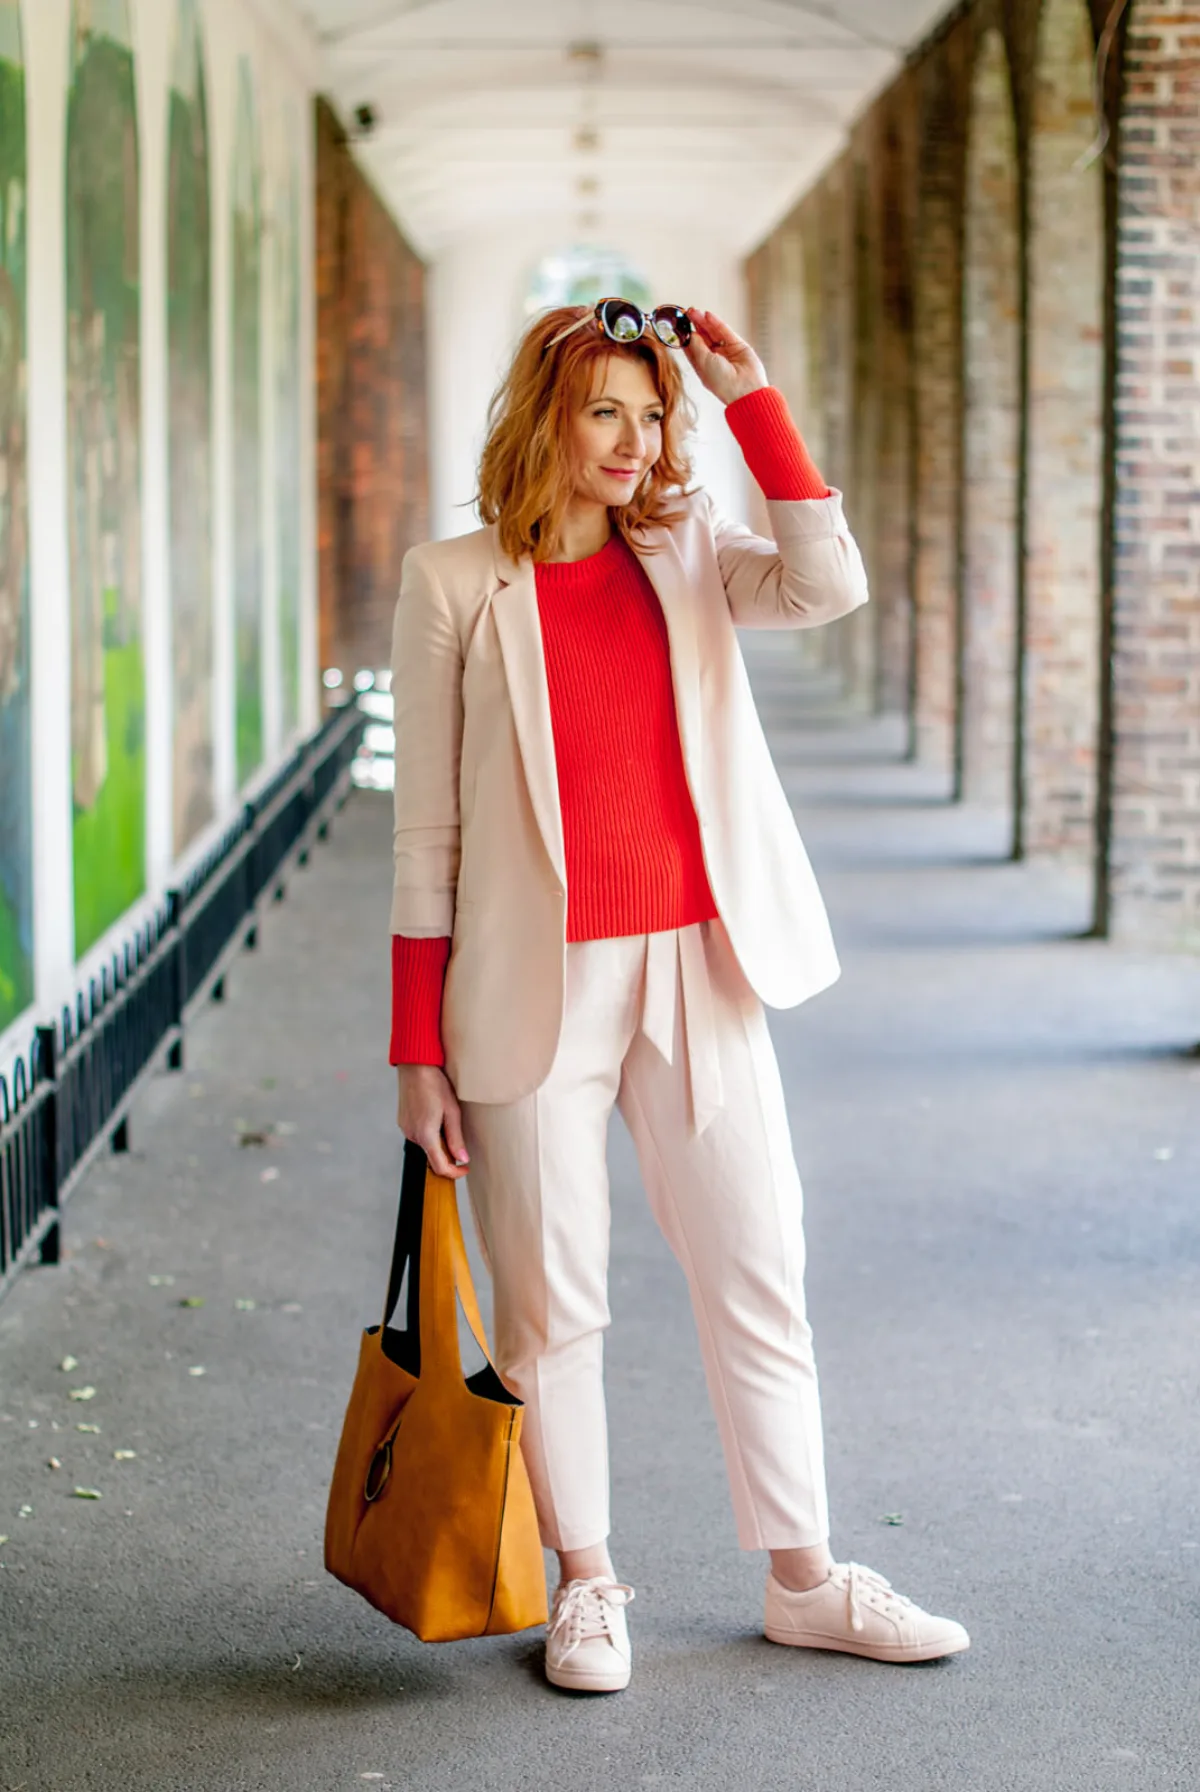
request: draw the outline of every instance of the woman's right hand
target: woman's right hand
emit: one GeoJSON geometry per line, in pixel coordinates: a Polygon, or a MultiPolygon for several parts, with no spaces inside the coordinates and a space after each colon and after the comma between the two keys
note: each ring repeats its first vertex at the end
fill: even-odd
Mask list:
{"type": "Polygon", "coordinates": [[[455,1181],[467,1172],[468,1158],[462,1130],[461,1110],[452,1085],[442,1069],[435,1065],[398,1065],[398,1125],[404,1136],[424,1149],[431,1169],[438,1175],[455,1181]]]}

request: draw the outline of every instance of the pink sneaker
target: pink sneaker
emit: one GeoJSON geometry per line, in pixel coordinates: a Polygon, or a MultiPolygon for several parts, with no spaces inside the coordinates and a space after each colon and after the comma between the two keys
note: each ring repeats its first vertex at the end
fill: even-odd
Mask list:
{"type": "Polygon", "coordinates": [[[787,1645],[846,1652],[887,1662],[910,1663],[935,1659],[968,1649],[970,1639],[965,1629],[955,1621],[931,1615],[894,1590],[886,1579],[854,1562],[834,1565],[826,1582],[804,1593],[787,1590],[769,1573],[766,1591],[765,1634],[771,1641],[787,1645]]]}
{"type": "Polygon", "coordinates": [[[547,1679],[555,1686],[576,1691],[609,1692],[625,1689],[631,1678],[631,1650],[624,1608],[634,1597],[633,1589],[604,1576],[572,1580],[560,1586],[555,1596],[546,1638],[545,1668],[547,1679]]]}

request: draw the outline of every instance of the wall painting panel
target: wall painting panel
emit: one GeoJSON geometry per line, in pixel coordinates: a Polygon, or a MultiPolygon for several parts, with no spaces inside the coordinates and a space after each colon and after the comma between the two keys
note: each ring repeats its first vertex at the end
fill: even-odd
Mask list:
{"type": "Polygon", "coordinates": [[[169,479],[173,688],[173,844],[178,854],[213,817],[213,678],[211,338],[212,312],[209,147],[202,45],[195,0],[179,0],[169,100],[167,214],[169,479]]]}
{"type": "Polygon", "coordinates": [[[25,213],[26,197],[24,76],[18,0],[0,0],[0,1031],[22,1012],[33,999],[29,601],[27,537],[25,294],[25,213]]]}
{"type": "Polygon", "coordinates": [[[236,767],[239,786],[260,766],[264,753],[262,602],[263,555],[261,502],[260,305],[260,172],[255,97],[249,59],[240,58],[232,180],[232,372],[234,511],[236,767]]]}
{"type": "Polygon", "coordinates": [[[140,528],[139,172],[134,66],[126,0],[73,0],[67,126],[66,217],[68,495],[69,500],[71,743],[76,953],[81,956],[144,890],[145,828],[145,721],[140,528]]]}
{"type": "Polygon", "coordinates": [[[281,720],[285,737],[296,730],[299,721],[301,524],[300,298],[301,280],[300,229],[300,180],[298,126],[291,108],[286,119],[285,152],[275,217],[276,399],[276,519],[278,542],[281,720]]]}

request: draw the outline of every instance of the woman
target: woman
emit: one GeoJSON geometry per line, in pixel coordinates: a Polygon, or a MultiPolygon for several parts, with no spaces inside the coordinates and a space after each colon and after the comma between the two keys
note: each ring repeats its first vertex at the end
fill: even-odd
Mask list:
{"type": "Polygon", "coordinates": [[[754,350],[710,312],[607,301],[593,311],[555,310],[529,326],[492,408],[479,479],[484,530],[408,553],[395,623],[396,794],[392,1062],[399,1066],[399,1126],[444,1177],[465,1175],[494,1287],[496,1367],[525,1404],[523,1442],[543,1539],[562,1565],[546,1643],[546,1675],[555,1686],[610,1692],[629,1683],[631,1658],[624,1607],[633,1596],[609,1558],[608,1467],[602,1371],[609,1219],[604,1138],[614,1104],[632,1131],[651,1207],[688,1278],[743,1548],[769,1550],[765,1632],[773,1641],[908,1662],[966,1649],[963,1627],[923,1612],[872,1572],[830,1556],[818,1389],[804,1303],[801,1191],[763,1005],[793,1006],[831,983],[839,972],[821,900],[758,723],[734,627],[815,627],[867,601],[866,579],[837,494],[825,487],[754,350]],[[774,543],[719,518],[705,493],[689,489],[683,436],[689,420],[678,350],[719,401],[770,506],[774,543]]]}

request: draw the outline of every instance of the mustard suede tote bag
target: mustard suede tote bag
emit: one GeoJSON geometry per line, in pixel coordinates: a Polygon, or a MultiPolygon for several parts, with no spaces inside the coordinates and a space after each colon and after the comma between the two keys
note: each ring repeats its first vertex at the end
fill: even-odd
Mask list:
{"type": "Polygon", "coordinates": [[[545,1573],[532,1495],[519,1445],[523,1404],[504,1387],[492,1363],[468,1266],[454,1184],[431,1173],[423,1150],[406,1144],[398,1222],[383,1323],[365,1331],[332,1479],[325,1530],[325,1567],[391,1619],[427,1642],[512,1633],[546,1621],[545,1573]],[[486,1360],[484,1367],[465,1379],[458,1346],[458,1301],[486,1360]],[[391,1326],[407,1267],[406,1329],[391,1326]]]}

